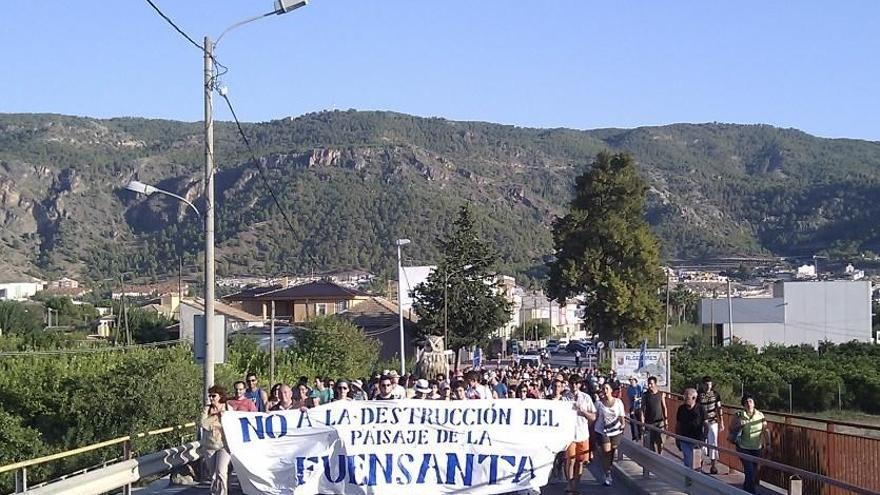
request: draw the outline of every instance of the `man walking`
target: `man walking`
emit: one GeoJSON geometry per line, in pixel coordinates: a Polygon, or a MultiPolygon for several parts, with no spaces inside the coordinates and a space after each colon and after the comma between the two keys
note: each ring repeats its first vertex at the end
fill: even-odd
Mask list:
{"type": "Polygon", "coordinates": [[[629,377],[629,384],[626,391],[629,407],[629,418],[631,419],[630,426],[632,439],[637,442],[641,441],[643,428],[634,422],[640,420],[642,396],[645,392],[645,388],[639,383],[637,374],[629,377]]]}
{"type": "Polygon", "coordinates": [[[711,376],[704,376],[702,380],[702,389],[698,396],[698,403],[702,407],[708,425],[705,442],[715,448],[704,448],[704,454],[708,456],[711,464],[710,469],[710,474],[718,474],[716,463],[719,457],[718,444],[719,432],[724,432],[725,428],[723,420],[723,414],[720,394],[714,388],[711,376]]]}
{"type": "Polygon", "coordinates": [[[246,376],[247,389],[244,396],[254,402],[257,412],[266,412],[266,406],[268,402],[268,397],[266,392],[259,388],[256,373],[248,373],[246,376]]]}
{"type": "Polygon", "coordinates": [[[641,421],[655,428],[650,428],[644,433],[647,440],[647,446],[659,454],[662,454],[663,442],[662,435],[658,429],[665,429],[667,425],[667,421],[668,415],[664,392],[658,389],[656,376],[652,376],[648,378],[648,391],[643,394],[641,405],[641,421]]]}
{"type": "MultiPolygon", "coordinates": [[[[691,387],[684,390],[684,403],[678,407],[676,418],[676,433],[680,436],[695,440],[702,440],[705,436],[707,425],[703,409],[697,402],[697,391],[691,387]]],[[[677,439],[676,444],[682,452],[684,465],[689,469],[694,469],[694,456],[695,444],[685,440],[677,439]]]]}
{"type": "Polygon", "coordinates": [[[580,368],[580,363],[581,353],[579,349],[576,349],[575,352],[575,368],[580,368]]]}

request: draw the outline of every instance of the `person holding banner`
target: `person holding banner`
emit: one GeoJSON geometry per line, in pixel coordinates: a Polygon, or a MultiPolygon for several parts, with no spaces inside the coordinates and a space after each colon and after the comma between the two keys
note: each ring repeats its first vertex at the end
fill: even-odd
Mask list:
{"type": "Polygon", "coordinates": [[[570,396],[577,414],[575,433],[575,437],[566,450],[566,459],[565,472],[568,483],[567,494],[578,494],[577,486],[582,474],[583,464],[589,461],[590,446],[589,431],[589,421],[596,421],[596,409],[590,395],[581,390],[582,380],[578,374],[572,374],[569,378],[570,396]]]}
{"type": "Polygon", "coordinates": [[[224,388],[218,385],[213,385],[208,389],[209,405],[204,408],[200,422],[200,428],[201,432],[200,443],[206,471],[211,480],[210,494],[215,495],[226,495],[228,491],[228,471],[231,458],[226,443],[221,422],[221,415],[226,411],[232,410],[226,403],[226,392],[224,388]]]}
{"type": "Polygon", "coordinates": [[[603,451],[604,486],[612,486],[611,471],[615,453],[623,436],[625,411],[621,400],[613,396],[612,386],[605,382],[600,390],[599,400],[596,405],[597,413],[597,419],[595,423],[595,430],[598,434],[603,451]]]}

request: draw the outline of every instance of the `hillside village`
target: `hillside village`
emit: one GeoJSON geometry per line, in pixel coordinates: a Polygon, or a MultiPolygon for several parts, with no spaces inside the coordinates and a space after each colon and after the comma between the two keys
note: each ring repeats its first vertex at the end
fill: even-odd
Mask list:
{"type": "MultiPolygon", "coordinates": [[[[782,260],[747,269],[728,260],[726,269],[710,265],[699,267],[686,265],[664,267],[670,289],[669,325],[698,325],[704,338],[719,346],[736,338],[762,347],[774,343],[817,345],[817,341],[877,341],[871,326],[871,302],[880,303],[880,272],[858,268],[852,263],[827,263],[817,272],[817,264],[782,260]],[[839,306],[848,313],[868,316],[857,322],[846,316],[846,331],[841,331],[839,320],[829,332],[806,331],[799,335],[788,311],[754,309],[782,299],[785,287],[811,286],[825,294],[841,291],[863,295],[860,307],[839,306]],[[768,325],[785,327],[784,335],[776,336],[768,325]],[[729,315],[733,314],[735,336],[730,329],[729,315]]],[[[316,316],[335,315],[346,319],[382,343],[382,358],[391,359],[399,352],[397,281],[380,281],[377,276],[365,270],[351,269],[299,276],[291,275],[280,277],[243,276],[219,278],[217,284],[225,295],[216,301],[216,312],[224,318],[227,335],[247,334],[267,348],[269,329],[273,322],[282,346],[293,342],[287,334],[316,316]]],[[[89,338],[98,341],[116,340],[122,309],[135,307],[169,320],[162,341],[194,340],[196,316],[204,314],[203,299],[196,295],[196,286],[180,279],[154,283],[118,282],[110,292],[96,293],[85,284],[68,277],[48,281],[30,277],[8,277],[0,280],[0,300],[31,301],[41,305],[49,298],[69,298],[74,305],[93,304],[96,318],[88,324],[89,338]]],[[[576,297],[562,304],[549,300],[541,289],[519,285],[513,276],[499,275],[494,282],[512,308],[509,321],[492,335],[502,341],[535,342],[538,325],[550,327],[549,337],[566,340],[592,338],[592,332],[583,324],[583,302],[576,297]]],[[[413,332],[418,318],[413,309],[412,289],[426,281],[436,266],[403,267],[404,290],[402,296],[406,344],[413,353],[420,343],[413,332]]],[[[43,307],[46,326],[54,326],[52,309],[43,307]]],[[[789,302],[780,302],[776,308],[789,309],[789,302]]],[[[828,322],[808,322],[817,329],[828,322]]],[[[655,343],[663,344],[663,335],[655,343]]]]}

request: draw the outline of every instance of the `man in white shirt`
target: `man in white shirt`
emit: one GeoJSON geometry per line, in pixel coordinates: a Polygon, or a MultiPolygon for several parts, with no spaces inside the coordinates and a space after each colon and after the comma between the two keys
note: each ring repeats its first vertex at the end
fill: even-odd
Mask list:
{"type": "Polygon", "coordinates": [[[583,464],[589,460],[589,452],[590,446],[589,437],[590,433],[589,422],[596,420],[596,409],[593,401],[589,394],[581,390],[582,380],[578,374],[572,374],[569,378],[569,389],[571,393],[568,397],[572,400],[577,415],[574,439],[569,445],[566,451],[566,475],[568,482],[568,493],[577,493],[577,486],[582,474],[583,464]]]}

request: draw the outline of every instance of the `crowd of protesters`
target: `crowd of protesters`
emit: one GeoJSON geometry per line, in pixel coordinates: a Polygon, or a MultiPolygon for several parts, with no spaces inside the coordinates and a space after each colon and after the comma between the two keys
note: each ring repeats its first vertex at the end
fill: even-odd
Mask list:
{"type": "MultiPolygon", "coordinates": [[[[577,368],[526,365],[486,370],[477,370],[439,375],[429,379],[406,376],[387,370],[369,377],[351,379],[303,376],[294,384],[277,383],[267,391],[261,388],[256,374],[248,373],[244,381],[236,381],[229,396],[221,386],[210,387],[209,403],[202,416],[203,445],[208,472],[212,474],[212,494],[227,494],[227,475],[230,459],[223,440],[219,417],[226,410],[261,412],[311,408],[334,401],[389,400],[413,399],[450,401],[486,399],[557,400],[570,402],[577,415],[576,430],[569,447],[558,456],[553,472],[568,479],[568,493],[576,493],[584,464],[597,457],[603,469],[605,485],[612,485],[612,467],[617,449],[626,430],[626,418],[630,417],[630,436],[660,454],[663,448],[662,430],[666,430],[669,417],[664,392],[660,391],[655,377],[649,377],[644,385],[635,375],[628,378],[629,384],[623,385],[613,371],[606,374],[577,368]]],[[[710,444],[704,452],[711,462],[710,473],[717,474],[718,451],[710,447],[718,445],[719,434],[724,431],[721,397],[713,388],[711,378],[705,377],[699,391],[693,388],[684,390],[684,403],[676,412],[676,432],[680,437],[676,443],[682,451],[685,465],[693,467],[696,444],[687,439],[710,444]]],[[[741,452],[758,456],[766,442],[762,415],[754,409],[754,400],[750,397],[742,400],[745,409],[733,419],[731,440],[741,452]]],[[[745,489],[754,493],[757,474],[755,463],[744,463],[745,489]]]]}

